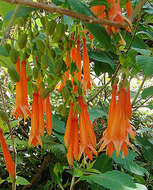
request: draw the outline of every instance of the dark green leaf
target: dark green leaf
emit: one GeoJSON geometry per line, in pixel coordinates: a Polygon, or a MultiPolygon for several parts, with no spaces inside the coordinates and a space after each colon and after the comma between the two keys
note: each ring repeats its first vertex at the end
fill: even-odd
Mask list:
{"type": "Polygon", "coordinates": [[[134,159],[136,155],[137,154],[131,151],[129,151],[129,154],[127,158],[127,155],[124,159],[121,157],[121,153],[117,158],[115,154],[114,153],[112,157],[114,161],[119,164],[125,169],[131,172],[132,173],[139,175],[144,176],[144,174],[148,172],[146,169],[140,166],[134,162],[134,159]]]}
{"type": "Polygon", "coordinates": [[[64,134],[65,132],[65,126],[64,122],[58,119],[57,116],[53,115],[52,117],[53,127],[54,125],[53,131],[54,129],[57,133],[64,134]]]}
{"type": "MultiPolygon", "coordinates": [[[[143,40],[136,36],[132,44],[131,48],[135,48],[146,49],[146,45],[143,40]]],[[[123,32],[123,36],[126,42],[126,47],[128,47],[132,39],[132,35],[130,34],[125,33],[127,32],[123,32]]]]}
{"type": "Polygon", "coordinates": [[[136,141],[142,148],[142,152],[143,152],[145,159],[150,161],[153,162],[153,145],[149,140],[149,138],[144,136],[143,139],[141,136],[137,136],[136,141]]]}
{"type": "Polygon", "coordinates": [[[96,119],[103,116],[107,116],[107,114],[101,109],[103,108],[95,107],[91,109],[90,108],[89,113],[91,122],[92,122],[96,119]]]}
{"type": "Polygon", "coordinates": [[[106,54],[108,53],[104,51],[89,51],[89,53],[88,53],[90,58],[91,58],[99,62],[101,62],[109,64],[109,65],[113,70],[114,68],[114,63],[110,56],[111,55],[106,54]]]}
{"type": "Polygon", "coordinates": [[[86,176],[81,177],[81,180],[86,180],[90,183],[95,183],[111,190],[123,190],[123,189],[125,190],[131,187],[131,188],[135,188],[136,186],[133,182],[132,177],[127,174],[123,173],[119,171],[109,171],[107,172],[102,174],[98,174],[86,176]]]}
{"type": "Polygon", "coordinates": [[[100,154],[102,155],[98,156],[98,159],[97,157],[95,164],[94,162],[93,168],[98,170],[102,172],[102,173],[112,170],[112,159],[106,155],[104,154],[100,154]]]}
{"type": "Polygon", "coordinates": [[[147,56],[137,56],[136,59],[136,63],[140,65],[141,69],[142,69],[144,74],[147,76],[151,76],[153,73],[153,57],[147,56]]]}
{"type": "Polygon", "coordinates": [[[89,4],[91,7],[94,6],[101,5],[105,5],[107,8],[108,5],[107,0],[91,0],[89,4]]]}
{"type": "Polygon", "coordinates": [[[0,46],[0,55],[5,56],[7,57],[8,55],[8,53],[4,47],[0,46]]]}
{"type": "Polygon", "coordinates": [[[153,95],[153,86],[150,87],[146,88],[145,88],[142,93],[141,95],[144,100],[146,98],[153,95]]]}
{"type": "MultiPolygon", "coordinates": [[[[106,49],[111,49],[112,47],[111,41],[110,37],[103,26],[99,24],[85,24],[85,25],[89,31],[93,34],[98,41],[101,42],[106,49]]],[[[94,15],[90,9],[84,4],[79,0],[68,0],[68,1],[71,6],[71,8],[77,12],[78,12],[87,16],[94,16],[94,15]]]]}

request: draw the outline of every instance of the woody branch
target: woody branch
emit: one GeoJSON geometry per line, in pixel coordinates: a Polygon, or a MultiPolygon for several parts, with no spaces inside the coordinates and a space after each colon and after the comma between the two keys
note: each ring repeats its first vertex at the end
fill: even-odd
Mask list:
{"type": "MultiPolygon", "coordinates": [[[[48,4],[36,2],[34,2],[30,0],[1,0],[12,4],[17,4],[21,5],[35,8],[44,10],[51,13],[55,12],[56,13],[63,15],[71,16],[73,18],[79,19],[88,23],[93,24],[104,24],[114,26],[114,27],[125,28],[128,26],[128,23],[125,22],[121,24],[118,23],[110,20],[104,19],[98,19],[95,17],[91,16],[87,16],[70,10],[58,7],[52,4],[48,4]]],[[[137,14],[143,6],[147,1],[148,0],[141,0],[134,10],[133,10],[132,14],[129,19],[130,19],[131,23],[132,22],[137,14]]]]}

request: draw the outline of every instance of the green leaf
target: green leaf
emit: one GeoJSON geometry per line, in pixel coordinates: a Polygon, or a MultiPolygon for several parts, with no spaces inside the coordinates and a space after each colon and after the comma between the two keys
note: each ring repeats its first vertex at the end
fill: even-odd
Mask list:
{"type": "Polygon", "coordinates": [[[133,182],[132,177],[127,174],[123,173],[119,171],[113,170],[115,171],[109,171],[105,173],[101,174],[90,175],[88,176],[84,176],[79,179],[83,180],[87,180],[90,184],[95,183],[111,190],[127,190],[128,187],[135,188],[136,186],[133,182]]]}
{"type": "Polygon", "coordinates": [[[151,55],[151,51],[149,50],[137,48],[132,48],[132,49],[141,54],[144,55],[148,56],[151,55]]]}
{"type": "Polygon", "coordinates": [[[127,187],[126,190],[147,190],[147,187],[141,184],[135,183],[136,188],[135,186],[134,188],[127,187]]]}
{"type": "MultiPolygon", "coordinates": [[[[16,17],[16,18],[23,17],[24,18],[29,16],[31,12],[35,10],[34,8],[21,6],[21,8],[20,6],[17,12],[16,17]]],[[[12,16],[14,12],[14,9],[10,11],[5,15],[4,20],[5,22],[11,19],[12,16]]]]}
{"type": "Polygon", "coordinates": [[[134,159],[136,155],[137,154],[131,151],[129,151],[129,154],[127,158],[127,155],[124,159],[121,157],[121,153],[117,158],[115,154],[114,153],[112,157],[114,161],[118,164],[119,164],[125,169],[131,172],[132,173],[142,176],[144,176],[145,173],[148,173],[148,171],[144,168],[140,166],[134,162],[134,159]]]}
{"type": "Polygon", "coordinates": [[[83,171],[79,168],[74,168],[73,172],[73,176],[76,177],[84,176],[83,175],[83,171]]]}
{"type": "MultiPolygon", "coordinates": [[[[146,49],[146,45],[143,40],[136,36],[132,44],[131,48],[135,48],[146,49]]],[[[125,38],[126,43],[126,47],[128,47],[132,39],[132,35],[128,33],[128,35],[125,31],[122,33],[124,40],[125,38]]]]}
{"type": "Polygon", "coordinates": [[[31,183],[29,181],[24,178],[20,176],[17,176],[16,179],[16,184],[19,185],[29,185],[31,183]]]}
{"type": "Polygon", "coordinates": [[[112,69],[114,69],[114,65],[115,66],[113,61],[110,56],[106,51],[89,51],[89,53],[88,53],[90,58],[91,58],[99,62],[107,63],[112,69]]]}
{"type": "Polygon", "coordinates": [[[0,15],[3,16],[9,11],[15,7],[16,6],[11,4],[0,0],[0,15]]]}
{"type": "Polygon", "coordinates": [[[103,109],[99,107],[95,107],[89,110],[89,114],[91,122],[92,122],[96,119],[100,117],[105,116],[107,117],[107,114],[102,110],[103,109]]]}
{"type": "Polygon", "coordinates": [[[94,6],[101,5],[105,5],[107,8],[108,5],[107,0],[91,0],[89,4],[91,7],[94,6]]]}
{"type": "Polygon", "coordinates": [[[8,55],[8,53],[4,47],[0,46],[0,55],[5,56],[7,57],[8,55]]]}
{"type": "Polygon", "coordinates": [[[140,146],[142,149],[143,154],[146,160],[148,160],[152,162],[153,162],[153,153],[152,155],[153,151],[152,152],[153,149],[153,143],[152,145],[151,141],[149,141],[149,138],[144,136],[143,139],[141,136],[137,136],[136,141],[140,146]]]}
{"type": "Polygon", "coordinates": [[[108,156],[104,154],[100,154],[102,155],[98,156],[93,166],[93,168],[98,170],[102,172],[102,173],[112,170],[112,159],[108,156]]]}
{"type": "Polygon", "coordinates": [[[153,95],[153,86],[150,87],[146,88],[145,88],[142,93],[141,95],[144,100],[146,98],[153,95]]]}
{"type": "Polygon", "coordinates": [[[153,39],[153,32],[149,31],[141,31],[137,32],[137,36],[139,34],[144,34],[148,36],[146,37],[149,37],[152,41],[153,39]]]}
{"type": "Polygon", "coordinates": [[[141,69],[142,69],[144,74],[147,76],[151,76],[153,73],[153,57],[147,56],[140,56],[142,55],[136,57],[136,63],[140,65],[141,69]]]}
{"type": "Polygon", "coordinates": [[[52,117],[53,127],[54,125],[53,131],[54,129],[57,133],[64,134],[65,132],[65,123],[57,118],[57,116],[53,115],[52,117]]]}
{"type": "MultiPolygon", "coordinates": [[[[111,50],[112,48],[111,40],[110,37],[103,26],[99,24],[89,24],[85,23],[85,25],[89,31],[93,34],[98,41],[102,43],[105,48],[111,50]]],[[[79,13],[83,14],[87,16],[94,16],[94,15],[90,9],[84,4],[79,0],[68,0],[69,4],[70,4],[72,9],[79,13]]]]}

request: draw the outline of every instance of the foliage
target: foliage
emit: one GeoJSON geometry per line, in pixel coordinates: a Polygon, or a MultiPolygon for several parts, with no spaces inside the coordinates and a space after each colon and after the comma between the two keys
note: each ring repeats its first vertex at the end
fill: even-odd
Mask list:
{"type": "MultiPolygon", "coordinates": [[[[105,12],[107,17],[102,19],[108,20],[109,1],[105,0],[52,0],[53,7],[66,12],[54,11],[52,12],[28,6],[24,6],[13,4],[0,0],[0,113],[8,113],[9,119],[0,116],[0,129],[2,129],[7,144],[11,153],[12,157],[16,156],[16,180],[12,179],[7,172],[2,150],[0,146],[0,189],[14,189],[12,184],[16,184],[17,189],[40,189],[44,190],[55,189],[92,189],[96,190],[100,189],[121,190],[152,190],[153,186],[153,124],[152,120],[153,106],[153,33],[152,23],[153,17],[153,2],[147,1],[132,21],[132,28],[128,29],[124,27],[113,28],[113,26],[108,24],[92,23],[92,18],[96,19],[103,11],[97,15],[92,11],[91,7],[96,6],[105,6],[106,10],[105,12]],[[81,107],[77,100],[80,94],[84,96],[84,100],[88,105],[88,111],[97,141],[96,149],[98,152],[101,138],[107,126],[109,115],[109,106],[111,99],[111,85],[122,78],[128,78],[131,83],[131,100],[133,113],[130,123],[136,129],[136,139],[130,141],[134,149],[129,148],[128,156],[116,155],[115,151],[110,158],[104,149],[91,159],[84,152],[79,161],[73,160],[73,165],[69,165],[67,159],[68,150],[64,143],[64,136],[69,115],[70,105],[73,102],[78,115],[81,114],[81,107]],[[28,141],[32,126],[30,117],[26,118],[21,117],[17,119],[13,116],[14,105],[16,105],[16,85],[21,79],[21,75],[17,72],[16,63],[19,58],[27,61],[26,70],[28,85],[28,100],[31,107],[33,100],[33,93],[39,90],[43,100],[50,95],[52,115],[52,123],[53,127],[51,137],[45,132],[41,139],[43,145],[29,146],[28,141]],[[96,84],[89,90],[87,85],[84,92],[83,85],[76,76],[79,69],[74,60],[67,66],[66,57],[69,52],[68,58],[70,63],[71,50],[77,46],[78,39],[82,42],[80,47],[82,61],[84,54],[84,46],[83,41],[85,36],[90,64],[90,72],[92,79],[96,84]],[[81,14],[91,19],[91,22],[87,22],[82,15],[82,20],[76,18],[81,14]],[[67,70],[71,75],[65,83],[64,77],[67,70]],[[61,90],[57,87],[60,83],[64,86],[61,90]],[[40,87],[38,83],[39,76],[41,78],[40,87]],[[78,92],[74,93],[75,84],[78,92]],[[71,10],[75,12],[73,16],[71,10]],[[16,148],[17,155],[14,154],[16,148]]],[[[130,21],[126,11],[127,0],[123,0],[121,5],[125,18],[124,22],[129,27],[130,21]]],[[[138,1],[131,1],[133,9],[139,4],[138,1]]],[[[44,123],[47,124],[47,110],[44,114],[44,123]]],[[[82,65],[81,76],[85,74],[84,66],[82,65]]],[[[118,20],[110,20],[113,22],[118,22],[118,20]]]]}

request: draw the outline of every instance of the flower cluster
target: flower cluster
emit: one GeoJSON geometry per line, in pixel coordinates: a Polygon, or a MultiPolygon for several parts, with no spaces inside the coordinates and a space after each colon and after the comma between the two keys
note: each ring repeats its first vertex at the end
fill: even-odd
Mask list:
{"type": "Polygon", "coordinates": [[[117,84],[114,84],[113,87],[112,94],[112,98],[110,103],[109,110],[108,121],[107,128],[104,132],[104,134],[101,140],[102,144],[99,151],[102,151],[106,146],[106,153],[110,156],[112,155],[114,150],[116,150],[116,154],[119,155],[119,154],[122,149],[123,155],[129,156],[128,155],[128,144],[132,149],[132,146],[130,142],[129,143],[129,139],[128,135],[130,135],[134,140],[136,133],[135,135],[134,127],[130,124],[130,120],[132,116],[132,112],[130,100],[130,93],[129,86],[126,86],[124,81],[122,81],[119,89],[118,96],[118,100],[116,100],[117,90],[117,84]]]}
{"type": "Polygon", "coordinates": [[[88,157],[91,161],[93,158],[93,154],[97,156],[97,152],[95,148],[96,144],[96,137],[94,133],[92,125],[90,119],[87,107],[87,105],[84,100],[82,96],[80,96],[78,97],[78,101],[80,108],[80,113],[77,113],[76,106],[75,107],[74,103],[71,103],[67,122],[66,126],[66,130],[64,138],[65,145],[68,150],[67,153],[67,158],[70,165],[74,164],[73,163],[73,160],[79,160],[81,156],[83,153],[88,156],[88,157]]]}

